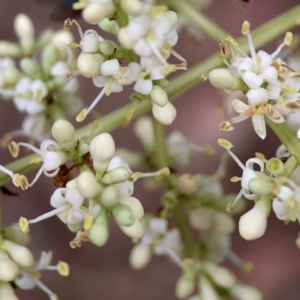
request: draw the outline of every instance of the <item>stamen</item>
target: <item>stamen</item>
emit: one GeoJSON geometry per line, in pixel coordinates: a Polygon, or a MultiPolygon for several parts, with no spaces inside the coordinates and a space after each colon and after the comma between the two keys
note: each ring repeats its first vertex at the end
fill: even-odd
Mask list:
{"type": "Polygon", "coordinates": [[[156,56],[161,62],[164,66],[166,63],[166,61],[160,52],[153,44],[150,39],[147,39],[148,42],[152,50],[156,56]]]}
{"type": "Polygon", "coordinates": [[[21,146],[26,147],[30,149],[41,156],[43,156],[44,152],[32,145],[27,143],[19,142],[18,145],[21,146]]]}
{"type": "Polygon", "coordinates": [[[18,157],[19,152],[20,150],[19,146],[16,142],[12,141],[8,146],[8,148],[11,154],[14,158],[18,157]]]}
{"type": "Polygon", "coordinates": [[[69,17],[67,20],[65,20],[63,28],[65,29],[63,30],[69,30],[72,25],[75,24],[77,26],[79,34],[81,39],[83,38],[83,32],[79,23],[75,20],[73,19],[72,21],[69,17]]]}
{"type": "Polygon", "coordinates": [[[174,263],[176,263],[177,266],[181,268],[183,268],[183,262],[179,256],[177,254],[172,248],[168,249],[167,248],[167,253],[174,263]]]}
{"type": "Polygon", "coordinates": [[[15,177],[14,173],[1,165],[0,166],[0,171],[1,171],[9,176],[13,179],[14,179],[14,175],[15,177]]]}
{"type": "Polygon", "coordinates": [[[93,223],[93,215],[90,213],[89,213],[85,215],[84,223],[83,227],[85,228],[83,229],[87,231],[92,227],[93,223]]]}
{"type": "Polygon", "coordinates": [[[67,207],[67,205],[64,205],[60,207],[53,210],[38,217],[34,219],[28,221],[28,224],[33,224],[44,220],[54,216],[64,211],[67,207]]]}
{"type": "Polygon", "coordinates": [[[48,294],[51,300],[59,300],[56,294],[55,294],[46,286],[38,279],[36,279],[36,282],[37,286],[47,294],[48,294]]]}

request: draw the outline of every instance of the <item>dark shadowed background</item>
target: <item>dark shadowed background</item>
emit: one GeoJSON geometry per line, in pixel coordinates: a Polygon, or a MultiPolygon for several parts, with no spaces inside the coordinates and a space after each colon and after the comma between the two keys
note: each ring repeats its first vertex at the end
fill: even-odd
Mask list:
{"type": "MultiPolygon", "coordinates": [[[[45,284],[59,295],[60,299],[86,300],[107,299],[121,299],[168,300],[175,299],[174,286],[180,272],[176,267],[168,263],[165,258],[154,258],[149,266],[142,271],[133,271],[128,264],[128,256],[132,245],[130,239],[122,233],[113,222],[110,227],[110,237],[107,244],[100,248],[87,243],[81,248],[73,250],[69,247],[69,242],[74,236],[58,218],[52,218],[31,227],[33,240],[30,247],[38,260],[41,250],[54,252],[54,264],[59,260],[66,260],[71,265],[71,275],[66,279],[54,273],[44,272],[42,279],[45,284]]],[[[300,251],[295,245],[299,224],[291,224],[286,226],[272,215],[269,219],[267,231],[264,237],[256,241],[245,242],[236,231],[233,237],[233,249],[243,259],[254,263],[253,272],[244,275],[236,267],[232,268],[244,282],[257,286],[264,294],[266,300],[300,300],[300,251]]],[[[218,137],[224,137],[234,144],[234,152],[244,162],[256,152],[262,152],[268,157],[273,156],[279,143],[269,129],[266,141],[262,142],[254,132],[250,119],[236,126],[233,132],[222,134],[218,131],[218,125],[222,118],[215,113],[215,106],[220,104],[221,98],[207,82],[192,89],[175,102],[178,113],[176,120],[167,130],[180,130],[197,145],[208,143],[214,146],[221,155],[221,151],[217,144],[218,137]]],[[[12,29],[14,16],[20,12],[28,14],[34,21],[37,33],[50,26],[55,29],[61,29],[63,22],[54,21],[49,18],[49,14],[59,1],[33,0],[1,0],[0,39],[17,40],[12,29]]],[[[25,192],[20,192],[20,197],[3,197],[4,224],[7,225],[18,220],[21,215],[31,219],[51,209],[49,200],[54,190],[51,180],[43,178],[32,188],[25,192]]],[[[254,0],[254,3],[247,5],[248,17],[253,29],[297,4],[299,0],[276,1],[272,0],[254,0]]],[[[242,21],[233,11],[226,0],[215,0],[214,4],[206,10],[208,16],[214,19],[217,23],[234,36],[239,36],[240,28],[242,21]]],[[[206,39],[204,45],[197,44],[182,33],[177,46],[176,51],[186,58],[190,67],[219,49],[217,44],[206,39]]],[[[1,123],[0,132],[1,136],[10,130],[19,128],[24,116],[15,110],[12,103],[2,100],[0,114],[1,123]]],[[[132,132],[132,126],[116,130],[112,133],[118,147],[127,147],[133,150],[142,148],[132,132]]],[[[128,94],[115,94],[102,100],[97,109],[99,113],[105,114],[129,102],[128,94]]],[[[147,195],[137,182],[134,196],[140,199],[146,211],[155,212],[159,205],[160,193],[147,195]]],[[[219,158],[206,159],[199,156],[188,170],[192,173],[199,172],[213,173],[219,162],[219,158]]],[[[81,79],[81,91],[86,103],[90,103],[99,92],[88,79],[81,79]]],[[[239,186],[229,182],[229,178],[234,175],[240,175],[241,171],[234,162],[230,160],[228,179],[224,180],[227,191],[237,191],[239,186]]],[[[47,295],[37,289],[33,291],[17,292],[20,300],[39,299],[47,299],[47,295]]],[[[12,160],[7,150],[0,149],[1,165],[12,160]]],[[[91,28],[88,24],[81,22],[84,30],[91,28]]],[[[264,47],[272,52],[276,44],[264,47]]],[[[79,40],[76,30],[72,28],[74,35],[79,40]]],[[[35,172],[31,172],[28,177],[33,178],[35,172]]]]}

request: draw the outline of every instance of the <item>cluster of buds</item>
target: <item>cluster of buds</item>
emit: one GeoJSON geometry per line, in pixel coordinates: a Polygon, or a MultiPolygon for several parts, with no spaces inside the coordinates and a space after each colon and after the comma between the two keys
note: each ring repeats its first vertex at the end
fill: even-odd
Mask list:
{"type": "Polygon", "coordinates": [[[35,261],[32,253],[26,246],[30,240],[30,236],[27,234],[20,231],[18,224],[13,224],[3,229],[3,235],[2,246],[0,252],[0,299],[14,300],[18,299],[14,292],[14,288],[25,290],[30,290],[37,286],[47,294],[51,300],[58,300],[57,295],[52,292],[40,279],[41,275],[40,272],[46,270],[55,270],[62,276],[69,276],[69,267],[67,263],[60,260],[56,266],[51,266],[52,252],[42,252],[39,261],[35,261]]]}
{"type": "Polygon", "coordinates": [[[82,106],[81,100],[78,95],[79,82],[76,78],[66,81],[65,77],[73,70],[74,59],[72,52],[68,46],[73,40],[72,33],[61,30],[54,32],[51,30],[46,30],[36,41],[34,38],[34,28],[32,22],[29,17],[23,14],[18,14],[14,21],[14,25],[15,31],[20,41],[20,45],[9,43],[5,41],[0,41],[0,56],[3,57],[0,62],[0,94],[4,97],[12,100],[18,110],[27,114],[27,116],[23,122],[22,128],[8,133],[2,138],[2,145],[6,146],[13,139],[17,137],[25,137],[40,142],[44,139],[50,136],[51,123],[55,120],[55,114],[51,115],[54,119],[49,118],[49,111],[63,110],[71,114],[78,111],[82,106]],[[20,70],[16,67],[14,62],[11,57],[21,57],[19,64],[20,70]],[[10,51],[11,46],[21,50],[18,52],[10,51]],[[40,63],[37,62],[40,56],[40,63]]]}
{"type": "MultiPolygon", "coordinates": [[[[121,6],[130,16],[129,24],[120,26],[116,23],[122,23],[114,19],[116,4],[111,1],[102,2],[80,2],[74,7],[84,7],[83,16],[89,23],[94,24],[100,23],[100,28],[105,29],[103,22],[108,23],[106,18],[110,18],[110,22],[115,22],[113,33],[117,35],[121,45],[103,38],[94,30],[88,29],[84,33],[76,20],[66,19],[63,29],[68,30],[74,23],[77,27],[81,38],[80,43],[70,43],[71,48],[80,48],[81,52],[77,59],[77,70],[72,75],[80,74],[87,78],[92,78],[94,85],[102,89],[99,94],[89,107],[82,110],[75,119],[79,122],[83,121],[105,94],[108,96],[112,93],[118,93],[122,91],[124,85],[134,84],[132,97],[132,101],[152,101],[152,109],[154,117],[165,126],[171,124],[176,116],[176,110],[169,100],[165,89],[169,82],[164,78],[173,71],[186,69],[186,60],[173,50],[178,40],[178,36],[175,29],[178,19],[177,14],[163,6],[155,6],[136,1],[137,6],[133,3],[122,1],[121,6]],[[182,62],[176,65],[167,63],[167,60],[172,54],[182,62]],[[141,57],[138,64],[135,54],[141,57]],[[129,64],[125,67],[121,60],[129,64]],[[99,8],[102,13],[98,13],[99,8]]],[[[132,113],[127,116],[130,121],[132,113]]]]}
{"type": "MultiPolygon", "coordinates": [[[[277,50],[271,54],[261,50],[256,53],[250,32],[250,26],[249,22],[245,21],[242,27],[242,33],[247,36],[251,55],[250,57],[245,54],[234,39],[229,37],[224,41],[220,43],[222,60],[228,69],[215,69],[208,74],[208,78],[213,86],[223,89],[228,93],[232,93],[236,91],[240,91],[244,93],[248,102],[247,104],[238,99],[232,99],[232,105],[235,111],[240,114],[220,123],[219,129],[222,131],[228,131],[233,130],[232,124],[240,122],[251,117],[255,132],[263,139],[266,137],[266,132],[265,117],[276,123],[282,123],[289,119],[288,125],[298,130],[300,126],[297,116],[298,117],[300,81],[298,73],[288,66],[278,56],[285,45],[289,46],[292,42],[293,36],[291,32],[287,32],[283,43],[279,46],[277,50]],[[230,62],[226,59],[229,47],[231,54],[230,62]]],[[[298,132],[298,138],[300,133],[298,132]]]]}
{"type": "Polygon", "coordinates": [[[43,163],[30,187],[34,184],[42,173],[49,177],[54,177],[54,182],[59,188],[55,190],[50,201],[53,210],[32,220],[20,217],[20,226],[23,232],[29,232],[29,225],[56,215],[66,224],[71,231],[77,233],[75,239],[71,243],[72,248],[81,245],[81,241],[90,239],[95,244],[99,246],[104,245],[108,237],[108,219],[111,215],[125,234],[134,239],[140,239],[144,231],[140,221],[144,214],[143,207],[139,200],[133,197],[134,183],[137,179],[144,177],[154,177],[159,180],[170,173],[168,168],[164,168],[156,172],[150,173],[132,172],[127,163],[120,157],[115,155],[115,144],[111,134],[104,133],[91,137],[86,136],[75,141],[73,126],[68,121],[60,120],[55,122],[52,128],[52,135],[56,140],[47,140],[43,141],[39,150],[30,144],[13,142],[8,146],[14,158],[18,155],[20,146],[27,147],[39,154],[31,163],[43,163]],[[76,166],[80,174],[74,178],[72,171],[76,166]],[[66,162],[73,161],[74,165],[68,169],[66,162]]]}

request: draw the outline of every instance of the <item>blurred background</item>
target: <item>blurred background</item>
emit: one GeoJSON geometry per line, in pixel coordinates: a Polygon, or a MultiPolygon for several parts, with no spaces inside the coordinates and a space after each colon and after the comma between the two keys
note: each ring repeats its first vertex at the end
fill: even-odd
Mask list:
{"type": "MultiPolygon", "coordinates": [[[[59,295],[60,299],[86,300],[107,299],[121,299],[168,300],[175,299],[174,285],[181,272],[164,258],[154,258],[149,266],[141,271],[133,271],[128,264],[128,258],[132,244],[130,238],[124,235],[113,222],[110,226],[110,237],[107,244],[100,248],[88,243],[73,251],[68,245],[74,236],[58,218],[52,218],[31,227],[32,241],[30,247],[38,260],[41,250],[54,252],[54,263],[61,259],[70,263],[71,271],[70,277],[62,278],[54,272],[44,272],[42,279],[45,284],[59,295]]],[[[235,154],[244,162],[256,152],[263,152],[267,158],[273,156],[280,143],[269,129],[266,141],[262,142],[254,131],[250,120],[236,125],[233,132],[221,134],[217,129],[222,117],[216,113],[216,106],[221,103],[222,97],[206,82],[195,87],[174,102],[179,114],[173,124],[167,128],[168,133],[178,129],[197,145],[208,143],[217,149],[218,155],[209,159],[197,156],[191,166],[183,171],[212,174],[219,164],[219,157],[222,151],[217,144],[217,139],[223,137],[233,142],[235,154]]],[[[244,274],[228,262],[226,266],[231,267],[242,281],[255,286],[261,290],[266,300],[293,300],[300,299],[300,251],[294,243],[299,231],[297,223],[286,226],[271,214],[266,234],[259,241],[245,242],[236,231],[233,237],[233,249],[244,261],[252,261],[254,265],[252,272],[244,274]]],[[[62,12],[59,8],[60,1],[48,0],[13,0],[7,1],[1,0],[0,39],[13,41],[17,40],[13,32],[13,20],[17,13],[22,12],[27,14],[33,19],[37,34],[47,27],[61,29],[64,22],[51,19],[49,15],[55,15],[63,20],[68,17],[74,17],[73,12],[66,9],[62,12]]],[[[34,187],[16,197],[4,196],[3,203],[4,224],[7,225],[18,220],[21,215],[31,219],[50,210],[49,200],[54,190],[51,179],[42,178],[34,187]]],[[[272,0],[256,0],[247,6],[247,17],[253,29],[298,4],[299,0],[276,1],[272,0]]],[[[201,44],[190,39],[183,30],[180,36],[179,42],[175,50],[188,60],[188,67],[193,65],[219,50],[218,44],[205,38],[201,44]]],[[[235,13],[226,0],[215,0],[205,13],[233,36],[238,37],[242,21],[235,13]]],[[[16,110],[11,102],[2,100],[1,104],[0,117],[1,122],[0,136],[13,129],[19,128],[24,116],[16,110]]],[[[131,88],[127,87],[127,94],[115,94],[103,99],[97,107],[98,112],[104,115],[128,103],[131,88]]],[[[132,150],[142,150],[139,142],[132,132],[132,126],[116,130],[112,134],[118,147],[126,147],[132,150]]],[[[138,181],[134,194],[143,204],[146,211],[155,213],[160,203],[160,192],[149,194],[144,191],[138,181]]],[[[81,78],[81,93],[86,103],[90,103],[99,92],[89,80],[81,78]]],[[[240,176],[241,171],[234,162],[230,160],[227,179],[223,181],[227,192],[236,192],[239,188],[238,184],[234,184],[229,181],[230,176],[240,176]]],[[[22,291],[17,293],[21,300],[38,299],[48,299],[38,288],[32,291],[22,291]]],[[[13,161],[7,150],[0,149],[1,165],[13,161]]],[[[264,48],[272,53],[281,38],[264,48]]],[[[84,30],[92,28],[78,17],[84,30]]],[[[80,41],[76,29],[72,28],[76,40],[80,41]]],[[[35,171],[28,174],[29,180],[34,177],[35,171]]],[[[6,185],[15,191],[14,187],[6,185]]]]}

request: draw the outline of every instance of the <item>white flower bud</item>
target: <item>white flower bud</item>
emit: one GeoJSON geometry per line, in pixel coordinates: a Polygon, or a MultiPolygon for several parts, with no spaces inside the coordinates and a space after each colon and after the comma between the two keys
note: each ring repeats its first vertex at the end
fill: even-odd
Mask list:
{"type": "Polygon", "coordinates": [[[126,168],[122,167],[118,167],[104,174],[104,175],[101,180],[102,183],[106,184],[110,184],[121,183],[127,180],[128,180],[130,174],[129,173],[126,168]]]}
{"type": "Polygon", "coordinates": [[[263,298],[263,296],[260,291],[256,289],[256,288],[249,285],[246,285],[240,284],[236,286],[235,286],[232,291],[233,296],[237,298],[239,300],[262,300],[263,298]]]}
{"type": "Polygon", "coordinates": [[[0,299],[3,300],[18,300],[10,283],[6,282],[0,281],[0,299]]]}
{"type": "Polygon", "coordinates": [[[213,221],[212,227],[214,231],[220,234],[230,234],[234,231],[235,227],[235,222],[232,216],[226,212],[220,211],[214,211],[213,216],[213,221]]]}
{"type": "Polygon", "coordinates": [[[103,133],[99,135],[95,137],[94,137],[90,144],[90,152],[93,159],[94,166],[96,170],[100,168],[106,168],[109,162],[112,158],[114,156],[115,150],[115,145],[114,141],[112,137],[109,133],[103,133]]]}
{"type": "Polygon", "coordinates": [[[87,198],[93,198],[100,194],[101,192],[101,188],[96,179],[95,175],[90,171],[84,171],[75,179],[76,185],[76,186],[81,195],[87,198]]]}
{"type": "Polygon", "coordinates": [[[135,46],[137,42],[136,41],[131,39],[128,33],[128,31],[127,27],[124,27],[120,29],[118,33],[118,39],[122,46],[126,48],[127,49],[132,50],[135,46]]]}
{"type": "Polygon", "coordinates": [[[175,27],[178,21],[178,15],[173,11],[167,10],[169,11],[165,11],[164,14],[164,16],[168,18],[167,19],[171,22],[172,26],[173,29],[174,25],[175,27]]]}
{"type": "Polygon", "coordinates": [[[33,255],[29,249],[27,247],[20,245],[8,240],[3,240],[3,245],[5,249],[10,256],[11,258],[19,267],[23,268],[27,268],[32,267],[34,263],[34,259],[33,255]]]}
{"type": "Polygon", "coordinates": [[[214,211],[211,209],[202,207],[189,211],[189,213],[188,214],[190,223],[193,228],[197,230],[204,230],[209,229],[212,225],[214,211]]]}
{"type": "Polygon", "coordinates": [[[15,17],[14,22],[14,29],[16,34],[20,40],[20,42],[24,47],[32,46],[34,42],[34,26],[31,20],[27,15],[20,13],[15,17]]]}
{"type": "Polygon", "coordinates": [[[52,43],[58,48],[59,52],[59,56],[61,60],[64,60],[66,58],[67,54],[68,45],[74,42],[74,38],[71,32],[70,31],[60,30],[55,32],[52,38],[52,43]]]}
{"type": "Polygon", "coordinates": [[[144,116],[137,119],[133,126],[133,130],[135,134],[147,150],[151,150],[152,149],[154,145],[154,141],[155,137],[154,136],[154,131],[151,119],[147,116],[144,116]]]}
{"type": "Polygon", "coordinates": [[[125,204],[129,206],[131,209],[134,216],[139,220],[141,220],[144,215],[144,210],[142,205],[140,201],[136,198],[129,196],[122,196],[124,197],[120,197],[119,200],[120,202],[125,204]]]}
{"type": "Polygon", "coordinates": [[[103,20],[104,18],[108,18],[112,16],[115,13],[116,9],[115,4],[111,2],[102,3],[92,2],[93,3],[89,3],[83,11],[82,15],[85,21],[91,24],[97,24],[103,20]]]}
{"type": "Polygon", "coordinates": [[[20,245],[26,245],[30,243],[31,239],[30,235],[29,233],[25,233],[21,231],[19,223],[14,223],[9,226],[4,228],[3,235],[4,238],[10,240],[19,244],[20,245]]]}
{"type": "Polygon", "coordinates": [[[267,225],[267,217],[270,213],[271,203],[269,199],[262,197],[254,206],[254,207],[240,218],[239,223],[239,230],[240,234],[244,239],[248,240],[252,240],[260,238],[265,232],[267,225]]]}
{"type": "Polygon", "coordinates": [[[135,219],[133,225],[129,226],[120,226],[120,229],[128,236],[135,239],[139,239],[143,236],[144,232],[143,226],[142,225],[138,219],[135,219]]]}
{"type": "Polygon", "coordinates": [[[99,74],[101,65],[105,60],[104,56],[100,54],[85,53],[83,52],[78,56],[77,61],[77,67],[81,75],[87,78],[91,78],[91,77],[96,75],[99,74]]]}
{"type": "Polygon", "coordinates": [[[226,288],[230,288],[234,286],[236,282],[236,276],[229,270],[224,267],[219,266],[212,263],[207,263],[209,264],[206,264],[205,268],[211,277],[214,282],[219,286],[226,288]]]}
{"type": "Polygon", "coordinates": [[[143,6],[143,3],[139,0],[121,0],[121,6],[122,8],[127,14],[135,16],[140,14],[142,10],[143,6]]]}
{"type": "Polygon", "coordinates": [[[69,122],[65,120],[58,120],[53,124],[51,133],[54,138],[59,144],[61,146],[68,149],[72,147],[74,147],[74,141],[75,143],[74,136],[74,129],[73,125],[69,122]]]}
{"type": "Polygon", "coordinates": [[[203,300],[220,300],[220,298],[215,290],[209,281],[204,275],[200,275],[200,282],[201,292],[203,300]]]}
{"type": "Polygon", "coordinates": [[[22,54],[21,48],[17,44],[6,41],[0,41],[0,56],[8,56],[13,57],[18,56],[22,54]]]}
{"type": "Polygon", "coordinates": [[[124,204],[121,204],[116,206],[112,209],[112,213],[114,217],[114,218],[119,225],[127,226],[131,226],[134,222],[135,221],[135,217],[131,209],[128,205],[124,204]]]}
{"type": "Polygon", "coordinates": [[[133,269],[138,270],[142,269],[148,265],[151,259],[152,255],[152,253],[151,246],[143,244],[136,244],[132,249],[130,253],[129,262],[130,265],[133,269]]]}
{"type": "Polygon", "coordinates": [[[100,199],[101,204],[108,207],[112,207],[118,204],[119,202],[119,198],[120,196],[117,188],[113,186],[109,186],[105,188],[101,195],[101,201],[100,199]]]}
{"type": "Polygon", "coordinates": [[[153,104],[152,109],[153,114],[156,119],[162,124],[165,125],[171,125],[175,118],[177,113],[175,108],[173,104],[169,102],[167,102],[167,104],[163,107],[161,107],[155,104],[153,104]]]}
{"type": "Polygon", "coordinates": [[[161,107],[164,107],[168,102],[168,96],[166,92],[160,86],[156,85],[154,85],[152,90],[150,94],[151,100],[157,105],[161,107]]]}
{"type": "Polygon", "coordinates": [[[210,82],[214,87],[222,89],[237,90],[244,90],[245,85],[243,84],[241,80],[235,77],[231,72],[226,69],[214,69],[213,71],[209,72],[208,77],[208,78],[210,82]]]}
{"type": "Polygon", "coordinates": [[[198,184],[193,175],[189,174],[182,174],[178,179],[178,187],[179,191],[185,194],[191,194],[196,192],[198,188],[198,184]]]}
{"type": "Polygon", "coordinates": [[[192,271],[187,271],[180,276],[176,284],[175,290],[176,296],[180,299],[186,298],[192,294],[194,290],[196,285],[195,280],[195,273],[192,271]]]}
{"type": "MultiPolygon", "coordinates": [[[[16,278],[19,273],[19,270],[15,262],[14,262],[8,258],[9,259],[0,259],[0,280],[3,281],[12,281],[16,278]]],[[[1,297],[0,299],[2,299],[1,297]]]]}
{"type": "Polygon", "coordinates": [[[106,242],[108,238],[109,234],[108,227],[108,223],[107,216],[105,211],[101,209],[94,223],[90,229],[89,232],[89,237],[92,243],[98,246],[103,246],[106,242]]]}

